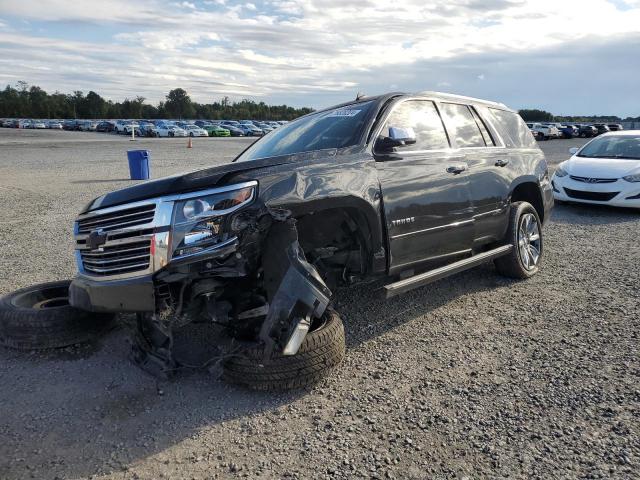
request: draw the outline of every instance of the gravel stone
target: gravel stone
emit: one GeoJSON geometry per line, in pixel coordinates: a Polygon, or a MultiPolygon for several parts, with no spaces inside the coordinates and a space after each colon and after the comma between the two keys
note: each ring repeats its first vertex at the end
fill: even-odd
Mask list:
{"type": "MultiPolygon", "coordinates": [[[[112,331],[96,345],[39,353],[0,349],[0,479],[41,478],[148,479],[165,478],[400,478],[404,479],[485,478],[639,478],[640,444],[639,290],[640,286],[640,212],[583,206],[558,205],[545,228],[545,259],[540,273],[529,281],[517,282],[497,276],[492,265],[483,266],[384,302],[376,295],[381,283],[336,291],[335,305],[345,321],[348,344],[347,359],[336,373],[311,390],[283,393],[252,392],[224,384],[206,372],[187,372],[160,384],[130,363],[126,329],[112,331]]],[[[0,129],[0,294],[38,282],[69,278],[74,274],[72,220],[85,203],[102,193],[129,185],[126,149],[150,149],[152,176],[156,177],[227,162],[252,139],[193,139],[193,149],[186,149],[186,139],[143,139],[133,142],[119,136],[90,133],[0,129]]],[[[176,343],[186,352],[206,350],[207,338],[187,328],[176,336],[176,343]]],[[[552,165],[569,157],[566,150],[584,140],[540,142],[552,165]]]]}

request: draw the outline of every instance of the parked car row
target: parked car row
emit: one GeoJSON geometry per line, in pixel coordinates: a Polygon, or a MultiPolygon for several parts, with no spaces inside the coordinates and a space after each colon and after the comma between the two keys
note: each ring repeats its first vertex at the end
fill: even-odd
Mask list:
{"type": "Polygon", "coordinates": [[[7,128],[47,129],[56,129],[76,131],[92,131],[106,133],[152,137],[199,137],[262,136],[287,123],[286,121],[228,120],[207,120],[185,121],[163,120],[46,120],[21,119],[0,119],[0,126],[7,128]]]}
{"type": "Polygon", "coordinates": [[[594,124],[574,124],[552,123],[532,122],[534,123],[526,123],[534,137],[538,140],[547,140],[557,138],[571,139],[575,137],[590,138],[612,131],[620,131],[624,130],[623,126],[619,124],[604,124],[600,123],[594,124]]]}

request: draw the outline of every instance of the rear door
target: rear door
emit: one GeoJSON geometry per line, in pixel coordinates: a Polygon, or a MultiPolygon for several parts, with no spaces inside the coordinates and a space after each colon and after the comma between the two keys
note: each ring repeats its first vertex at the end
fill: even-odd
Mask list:
{"type": "Polygon", "coordinates": [[[399,101],[392,109],[378,134],[378,139],[391,135],[390,128],[415,132],[415,143],[395,148],[391,151],[383,151],[374,145],[374,151],[383,197],[384,212],[390,250],[389,261],[390,274],[397,273],[413,265],[424,261],[445,259],[452,256],[468,252],[472,245],[473,235],[472,207],[469,190],[467,166],[464,157],[451,149],[445,129],[435,103],[427,100],[411,99],[399,101]]]}
{"type": "Polygon", "coordinates": [[[504,235],[508,213],[507,209],[510,180],[508,173],[509,159],[506,149],[502,145],[498,148],[494,137],[474,106],[464,104],[441,102],[439,106],[453,145],[464,158],[468,166],[469,184],[473,213],[473,218],[475,222],[474,241],[479,244],[487,243],[501,239],[504,235]]]}

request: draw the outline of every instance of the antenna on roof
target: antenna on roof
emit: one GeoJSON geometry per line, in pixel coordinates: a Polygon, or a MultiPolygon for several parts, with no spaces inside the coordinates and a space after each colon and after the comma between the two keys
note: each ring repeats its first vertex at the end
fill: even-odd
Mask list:
{"type": "Polygon", "coordinates": [[[357,101],[365,97],[364,93],[360,92],[358,92],[356,96],[356,101],[357,101]]]}

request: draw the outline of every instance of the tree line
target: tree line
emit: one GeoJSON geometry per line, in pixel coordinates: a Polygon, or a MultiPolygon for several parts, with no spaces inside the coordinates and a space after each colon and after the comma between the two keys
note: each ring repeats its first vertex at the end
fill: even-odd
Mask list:
{"type": "Polygon", "coordinates": [[[233,103],[227,96],[216,102],[205,104],[194,102],[183,88],[172,89],[164,100],[155,105],[146,102],[145,97],[139,96],[119,102],[105,99],[94,91],[89,91],[86,95],[81,91],[75,91],[71,94],[57,92],[50,94],[38,86],[29,86],[26,82],[20,81],[14,86],[8,85],[0,93],[0,117],[10,118],[67,119],[157,119],[161,118],[182,119],[247,119],[270,120],[290,120],[313,111],[309,108],[296,108],[285,105],[270,105],[245,99],[233,103]]]}
{"type": "Polygon", "coordinates": [[[631,117],[623,118],[616,116],[593,115],[589,116],[555,116],[551,113],[543,110],[535,109],[523,109],[518,112],[523,119],[524,120],[530,122],[534,121],[551,122],[567,122],[590,123],[616,123],[624,121],[625,122],[636,122],[640,121],[640,117],[631,117]]]}

